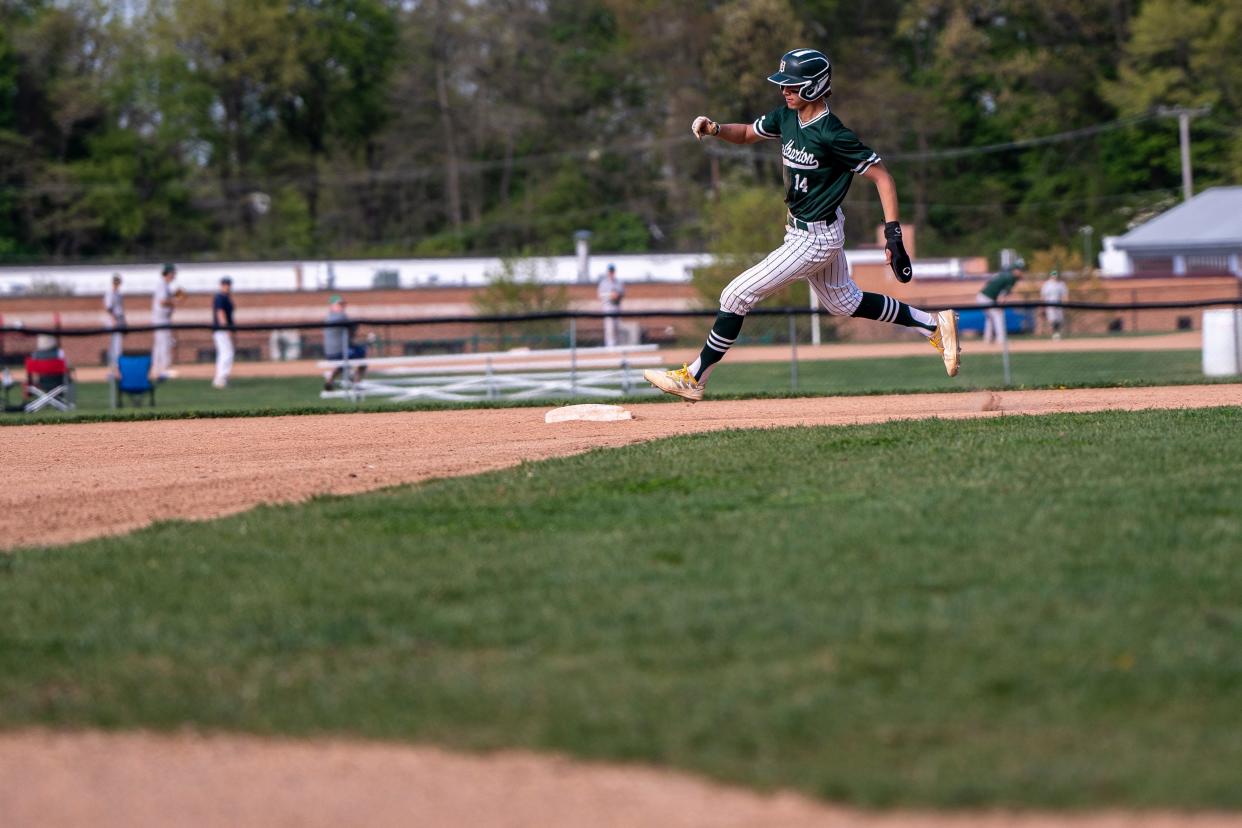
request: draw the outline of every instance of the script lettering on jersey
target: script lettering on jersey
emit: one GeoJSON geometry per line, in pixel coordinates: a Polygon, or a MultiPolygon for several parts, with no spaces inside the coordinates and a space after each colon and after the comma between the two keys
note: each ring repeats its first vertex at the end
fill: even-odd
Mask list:
{"type": "Polygon", "coordinates": [[[819,168],[819,162],[813,153],[794,147],[792,139],[782,146],[782,153],[786,166],[794,168],[811,170],[819,168]]]}

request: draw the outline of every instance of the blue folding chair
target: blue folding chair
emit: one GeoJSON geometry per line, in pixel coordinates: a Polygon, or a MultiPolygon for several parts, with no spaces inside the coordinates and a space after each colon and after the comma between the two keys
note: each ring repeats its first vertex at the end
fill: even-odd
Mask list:
{"type": "Polygon", "coordinates": [[[140,354],[121,354],[118,359],[118,368],[120,376],[118,382],[118,406],[123,407],[124,395],[129,395],[133,403],[138,404],[144,394],[149,395],[149,405],[155,406],[155,387],[149,377],[152,364],[152,356],[148,353],[140,354]]]}

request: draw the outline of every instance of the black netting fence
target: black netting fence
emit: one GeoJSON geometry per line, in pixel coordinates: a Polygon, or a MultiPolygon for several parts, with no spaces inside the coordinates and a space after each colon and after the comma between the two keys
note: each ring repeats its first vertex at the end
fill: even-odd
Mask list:
{"type": "MultiPolygon", "coordinates": [[[[1071,302],[1060,305],[1014,301],[992,310],[995,338],[985,339],[988,310],[974,306],[957,306],[963,354],[960,376],[947,378],[924,338],[908,329],[868,320],[836,318],[804,308],[760,308],[750,313],[735,347],[710,382],[713,394],[863,393],[984,388],[1178,383],[1236,381],[1242,365],[1242,300],[1232,297],[1196,301],[1114,303],[1071,302]]],[[[643,310],[612,313],[569,311],[522,315],[391,318],[361,314],[343,324],[276,320],[236,325],[230,336],[235,350],[228,405],[277,407],[317,403],[332,367],[323,363],[346,331],[353,361],[374,361],[376,370],[417,372],[442,363],[485,370],[488,355],[529,355],[535,370],[553,370],[598,353],[610,345],[630,350],[625,364],[677,366],[693,360],[715,315],[713,310],[643,310]]],[[[77,409],[115,405],[108,392],[110,352],[150,355],[160,330],[172,335],[170,376],[185,389],[163,396],[193,408],[191,389],[215,378],[216,342],[208,324],[134,325],[123,330],[22,323],[9,317],[0,328],[0,360],[7,411],[17,411],[28,402],[26,360],[40,355],[64,358],[78,387],[77,409]]],[[[550,395],[577,396],[577,384],[550,395]]],[[[202,404],[219,405],[223,398],[203,398],[202,404]]]]}

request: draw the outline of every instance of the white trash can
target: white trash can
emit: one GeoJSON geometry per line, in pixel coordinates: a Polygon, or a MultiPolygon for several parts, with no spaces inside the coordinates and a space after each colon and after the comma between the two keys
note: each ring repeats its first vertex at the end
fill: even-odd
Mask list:
{"type": "Polygon", "coordinates": [[[1241,308],[1204,310],[1202,325],[1203,373],[1209,377],[1237,375],[1242,372],[1242,309],[1241,308]]]}

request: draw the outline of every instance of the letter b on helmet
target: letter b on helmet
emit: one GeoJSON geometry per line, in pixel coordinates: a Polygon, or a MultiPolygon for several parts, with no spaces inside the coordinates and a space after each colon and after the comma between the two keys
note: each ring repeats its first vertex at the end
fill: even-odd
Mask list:
{"type": "Polygon", "coordinates": [[[816,101],[831,89],[831,64],[827,56],[818,50],[810,49],[797,49],[786,53],[782,58],[777,72],[768,77],[769,81],[781,86],[798,86],[800,98],[806,101],[816,101]]]}

